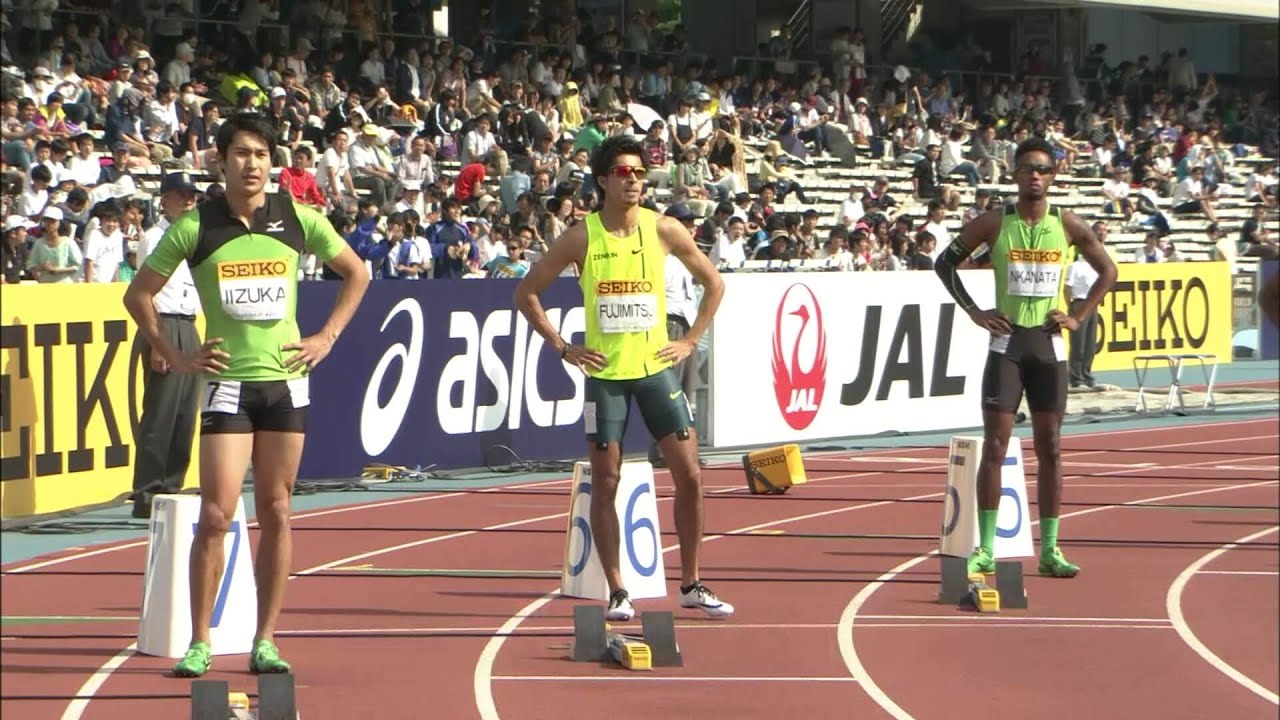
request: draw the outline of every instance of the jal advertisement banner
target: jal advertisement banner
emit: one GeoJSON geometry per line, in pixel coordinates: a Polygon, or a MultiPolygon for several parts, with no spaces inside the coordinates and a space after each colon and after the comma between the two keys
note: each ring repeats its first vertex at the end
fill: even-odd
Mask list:
{"type": "MultiPolygon", "coordinates": [[[[300,475],[305,478],[347,477],[359,473],[367,463],[443,469],[505,465],[513,461],[571,460],[585,458],[586,444],[582,422],[585,377],[577,368],[564,364],[513,306],[514,280],[482,280],[381,281],[372,283],[354,319],[312,378],[312,410],[300,475]]],[[[548,317],[563,338],[580,344],[585,326],[581,290],[574,279],[558,279],[540,298],[548,317]]],[[[300,285],[299,322],[304,335],[322,327],[336,299],[340,282],[315,282],[300,285]]],[[[623,452],[645,452],[647,438],[634,407],[623,452]]]]}

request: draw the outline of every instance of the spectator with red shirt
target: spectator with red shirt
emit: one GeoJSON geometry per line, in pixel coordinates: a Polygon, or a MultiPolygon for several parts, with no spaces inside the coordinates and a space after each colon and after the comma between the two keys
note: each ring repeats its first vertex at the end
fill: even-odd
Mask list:
{"type": "Polygon", "coordinates": [[[327,206],[327,201],[324,195],[319,190],[315,176],[310,171],[313,159],[311,147],[307,145],[299,145],[292,155],[292,165],[281,170],[278,182],[280,189],[289,193],[295,201],[315,207],[323,212],[327,206]]]}
{"type": "Polygon", "coordinates": [[[475,214],[480,213],[489,203],[497,201],[486,191],[485,182],[489,168],[488,164],[476,162],[465,165],[461,168],[454,185],[454,199],[465,206],[470,213],[475,214]]]}

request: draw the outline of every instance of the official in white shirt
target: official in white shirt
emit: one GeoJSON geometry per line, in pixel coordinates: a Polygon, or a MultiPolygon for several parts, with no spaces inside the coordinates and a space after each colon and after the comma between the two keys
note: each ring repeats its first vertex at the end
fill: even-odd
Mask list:
{"type": "MultiPolygon", "coordinates": [[[[1097,347],[1098,316],[1094,311],[1079,323],[1078,329],[1070,332],[1070,349],[1068,362],[1069,378],[1069,385],[1071,389],[1086,388],[1093,389],[1097,387],[1092,372],[1092,365],[1097,347]]],[[[1064,288],[1070,308],[1070,312],[1074,314],[1079,304],[1083,302],[1098,279],[1098,274],[1082,256],[1077,256],[1075,260],[1067,269],[1064,288]]],[[[1101,223],[1095,223],[1095,233],[1101,223]]]]}
{"type": "MultiPolygon", "coordinates": [[[[157,494],[173,494],[181,491],[190,460],[195,428],[199,415],[198,397],[202,382],[199,374],[173,373],[165,360],[147,345],[141,333],[136,333],[133,350],[145,360],[143,408],[136,439],[137,451],[133,481],[134,518],[150,517],[151,499],[157,494]]],[[[178,350],[184,353],[197,351],[202,344],[194,323],[201,310],[200,301],[187,264],[182,262],[154,298],[161,329],[178,350]]],[[[145,232],[138,249],[138,267],[155,250],[170,223],[196,207],[197,190],[186,171],[165,175],[161,184],[160,204],[164,219],[145,232]]]]}
{"type": "MultiPolygon", "coordinates": [[[[665,283],[666,326],[669,340],[674,341],[686,336],[697,318],[698,300],[695,280],[682,261],[674,255],[667,254],[664,275],[665,283]]],[[[679,379],[691,415],[696,416],[694,403],[696,384],[698,351],[674,366],[674,371],[679,379]]],[[[692,235],[697,217],[685,203],[678,203],[669,207],[665,214],[675,218],[685,224],[692,235]]],[[[655,441],[650,440],[648,459],[656,467],[664,467],[662,456],[655,441]]]]}

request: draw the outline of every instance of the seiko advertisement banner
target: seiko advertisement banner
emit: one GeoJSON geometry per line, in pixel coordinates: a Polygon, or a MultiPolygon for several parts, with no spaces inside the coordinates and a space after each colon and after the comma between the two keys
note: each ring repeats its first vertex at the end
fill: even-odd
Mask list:
{"type": "MultiPolygon", "coordinates": [[[[980,388],[989,336],[958,309],[933,272],[905,273],[796,273],[724,275],[726,291],[712,330],[711,381],[711,444],[716,447],[778,443],[876,434],[887,431],[925,431],[981,425],[980,388]]],[[[979,305],[994,297],[994,277],[990,271],[964,271],[963,281],[979,305]]]]}
{"type": "MultiPolygon", "coordinates": [[[[425,282],[391,281],[372,283],[354,319],[312,378],[310,418],[300,477],[327,478],[357,475],[366,463],[445,469],[507,464],[516,461],[568,460],[586,457],[582,418],[585,377],[577,368],[564,364],[513,306],[514,280],[434,280],[425,282]]],[[[574,279],[558,279],[540,298],[546,314],[563,338],[580,344],[585,326],[580,288],[574,279]]],[[[340,283],[305,283],[300,286],[299,321],[304,336],[321,328],[336,300],[340,283]]],[[[635,408],[623,451],[645,452],[646,435],[635,408]]]]}

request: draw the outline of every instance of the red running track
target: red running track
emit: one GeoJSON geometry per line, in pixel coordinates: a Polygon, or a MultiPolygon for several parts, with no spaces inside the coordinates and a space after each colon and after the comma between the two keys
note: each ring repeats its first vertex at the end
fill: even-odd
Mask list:
{"type": "MultiPolygon", "coordinates": [[[[640,609],[675,609],[686,667],[643,673],[566,661],[574,600],[554,598],[564,539],[567,480],[528,486],[524,494],[496,491],[424,496],[302,514],[295,519],[295,569],[278,639],[297,676],[303,718],[613,718],[920,717],[1209,717],[1221,719],[1275,716],[1277,684],[1277,432],[1274,418],[1064,437],[1064,544],[1084,572],[1071,582],[1027,576],[1031,609],[984,617],[936,603],[936,549],[945,471],[943,447],[809,458],[812,482],[781,497],[746,497],[739,467],[707,470],[707,527],[723,533],[748,529],[784,533],[708,537],[702,576],[739,610],[729,621],[707,621],[667,600],[642,602],[640,609]],[[547,572],[549,577],[393,577],[351,568],[369,563],[379,568],[481,568],[547,572]],[[897,539],[801,537],[850,534],[909,536],[897,539]]],[[[104,720],[186,717],[190,682],[164,677],[172,661],[130,653],[136,621],[19,626],[1,642],[0,716],[104,720]]],[[[138,615],[145,547],[137,541],[86,556],[73,554],[8,567],[0,593],[5,615],[138,615]]],[[[242,656],[218,657],[212,677],[249,692],[255,687],[242,656]]],[[[678,574],[674,535],[664,531],[669,578],[678,574]]],[[[672,529],[669,491],[660,504],[663,528],[672,529]]]]}

